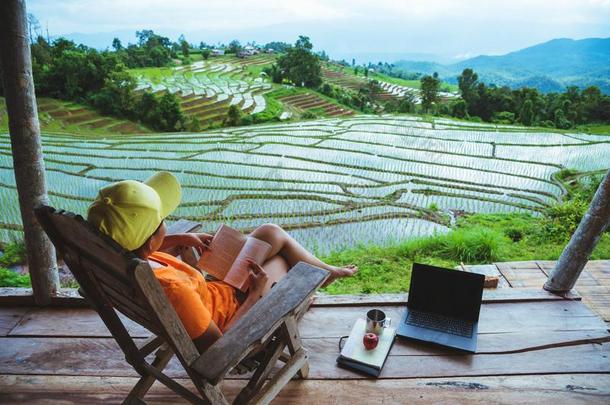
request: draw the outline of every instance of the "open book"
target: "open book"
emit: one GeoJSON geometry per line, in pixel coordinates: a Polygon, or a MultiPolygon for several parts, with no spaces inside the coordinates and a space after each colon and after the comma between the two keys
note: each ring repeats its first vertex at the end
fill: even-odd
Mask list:
{"type": "Polygon", "coordinates": [[[247,261],[248,259],[260,265],[264,262],[272,246],[265,242],[252,237],[247,236],[236,230],[226,225],[221,225],[215,234],[208,249],[204,251],[198,263],[199,267],[211,275],[244,292],[249,288],[249,270],[247,261]]]}
{"type": "Polygon", "coordinates": [[[356,321],[344,346],[337,360],[338,364],[373,376],[378,377],[388,355],[395,338],[396,333],[396,329],[391,327],[384,328],[382,333],[379,337],[379,341],[377,347],[371,350],[366,350],[363,343],[363,338],[366,332],[366,320],[361,318],[356,321]]]}

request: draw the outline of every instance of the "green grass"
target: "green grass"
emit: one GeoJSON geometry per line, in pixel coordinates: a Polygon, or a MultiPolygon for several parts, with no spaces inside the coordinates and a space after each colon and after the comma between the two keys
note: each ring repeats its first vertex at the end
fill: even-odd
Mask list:
{"type": "MultiPolygon", "coordinates": [[[[389,293],[404,292],[408,290],[412,263],[416,262],[452,268],[464,263],[469,264],[481,264],[494,262],[540,260],[557,260],[568,242],[566,234],[558,238],[553,231],[553,220],[545,217],[535,217],[529,214],[478,214],[460,219],[456,229],[446,235],[417,239],[386,247],[370,246],[362,246],[333,253],[321,259],[333,265],[357,264],[360,270],[354,277],[338,280],[323,291],[332,294],[389,293]]],[[[610,234],[606,233],[602,237],[592,255],[591,260],[610,259],[610,234]]]]}
{"type": "Polygon", "coordinates": [[[398,85],[412,88],[416,89],[420,89],[421,85],[420,80],[407,80],[393,77],[383,74],[376,72],[369,72],[369,78],[381,81],[398,85]]]}
{"type": "Polygon", "coordinates": [[[261,123],[273,120],[277,118],[278,120],[283,110],[283,107],[280,101],[269,95],[269,92],[262,95],[265,98],[266,104],[265,110],[261,112],[253,114],[254,122],[261,123]]]}
{"type": "Polygon", "coordinates": [[[151,80],[154,84],[160,84],[163,78],[172,76],[176,73],[172,68],[166,67],[148,67],[146,68],[140,68],[130,69],[129,71],[134,77],[139,76],[144,76],[151,80]]]}
{"type": "Polygon", "coordinates": [[[582,125],[578,126],[574,129],[572,129],[572,131],[576,130],[577,131],[586,133],[595,134],[606,135],[610,135],[610,124],[588,124],[586,125],[582,125]]]}

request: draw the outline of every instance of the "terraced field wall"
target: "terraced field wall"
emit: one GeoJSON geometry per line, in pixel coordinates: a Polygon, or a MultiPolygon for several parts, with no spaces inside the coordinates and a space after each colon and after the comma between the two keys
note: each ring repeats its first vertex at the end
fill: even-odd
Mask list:
{"type": "MultiPolygon", "coordinates": [[[[169,220],[184,218],[203,222],[205,231],[213,231],[223,222],[246,231],[266,222],[279,223],[309,248],[324,252],[362,243],[382,244],[448,230],[455,217],[465,212],[530,212],[534,214],[561,199],[564,190],[552,175],[564,167],[586,171],[605,170],[610,164],[610,136],[533,132],[517,127],[492,127],[440,119],[432,123],[405,116],[357,116],[303,122],[242,127],[197,133],[123,135],[89,138],[66,135],[42,135],[51,201],[55,206],[83,214],[100,187],[110,182],[129,178],[143,180],[158,170],[169,170],[181,180],[184,192],[182,203],[169,220]]],[[[0,134],[0,240],[19,238],[21,228],[8,134],[0,134]]]]}

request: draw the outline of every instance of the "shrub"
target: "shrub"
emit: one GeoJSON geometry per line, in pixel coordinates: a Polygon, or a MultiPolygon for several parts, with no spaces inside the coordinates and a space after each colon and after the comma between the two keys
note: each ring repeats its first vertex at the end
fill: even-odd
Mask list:
{"type": "Polygon", "coordinates": [[[9,244],[5,246],[2,256],[0,256],[0,266],[4,267],[8,267],[13,265],[25,263],[26,261],[26,253],[25,244],[22,242],[15,242],[9,244]]]}
{"type": "Polygon", "coordinates": [[[543,231],[546,236],[557,241],[565,241],[569,239],[575,231],[580,223],[588,207],[588,202],[578,198],[576,199],[553,205],[545,210],[543,224],[543,231]]]}
{"type": "Polygon", "coordinates": [[[451,104],[451,115],[455,117],[462,118],[468,118],[467,106],[465,101],[463,99],[459,99],[451,104]]]}
{"type": "Polygon", "coordinates": [[[499,256],[499,249],[502,243],[503,235],[497,231],[484,228],[474,228],[470,229],[457,229],[446,236],[440,246],[439,253],[442,257],[453,260],[468,263],[488,263],[497,260],[499,256]]]}
{"type": "Polygon", "coordinates": [[[515,114],[512,112],[506,111],[502,111],[494,114],[493,117],[492,122],[502,124],[510,124],[514,123],[515,119],[515,114]]]}
{"type": "Polygon", "coordinates": [[[510,228],[505,231],[506,236],[512,240],[514,242],[518,242],[523,239],[523,234],[522,230],[514,228],[510,228]]]}
{"type": "Polygon", "coordinates": [[[2,267],[0,267],[0,287],[31,287],[31,281],[29,275],[21,275],[10,270],[2,267]]]}

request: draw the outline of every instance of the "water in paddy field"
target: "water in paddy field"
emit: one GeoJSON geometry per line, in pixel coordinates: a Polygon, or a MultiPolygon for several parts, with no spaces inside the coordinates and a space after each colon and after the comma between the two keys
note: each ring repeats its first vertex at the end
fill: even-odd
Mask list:
{"type": "MultiPolygon", "coordinates": [[[[308,248],[323,253],[361,244],[385,244],[447,231],[455,217],[461,213],[524,212],[536,213],[559,199],[563,190],[551,175],[564,167],[585,171],[607,169],[610,161],[610,136],[532,132],[519,127],[476,126],[443,119],[432,125],[415,117],[397,116],[360,116],[348,118],[233,128],[194,134],[183,133],[101,137],[96,139],[65,135],[43,135],[43,142],[50,200],[54,206],[83,214],[99,189],[110,180],[145,179],[161,169],[175,173],[183,186],[183,202],[169,220],[184,218],[202,222],[206,231],[213,231],[223,222],[245,231],[267,222],[280,224],[308,248]]],[[[20,238],[20,221],[8,134],[1,134],[0,142],[0,241],[20,238]]]]}

